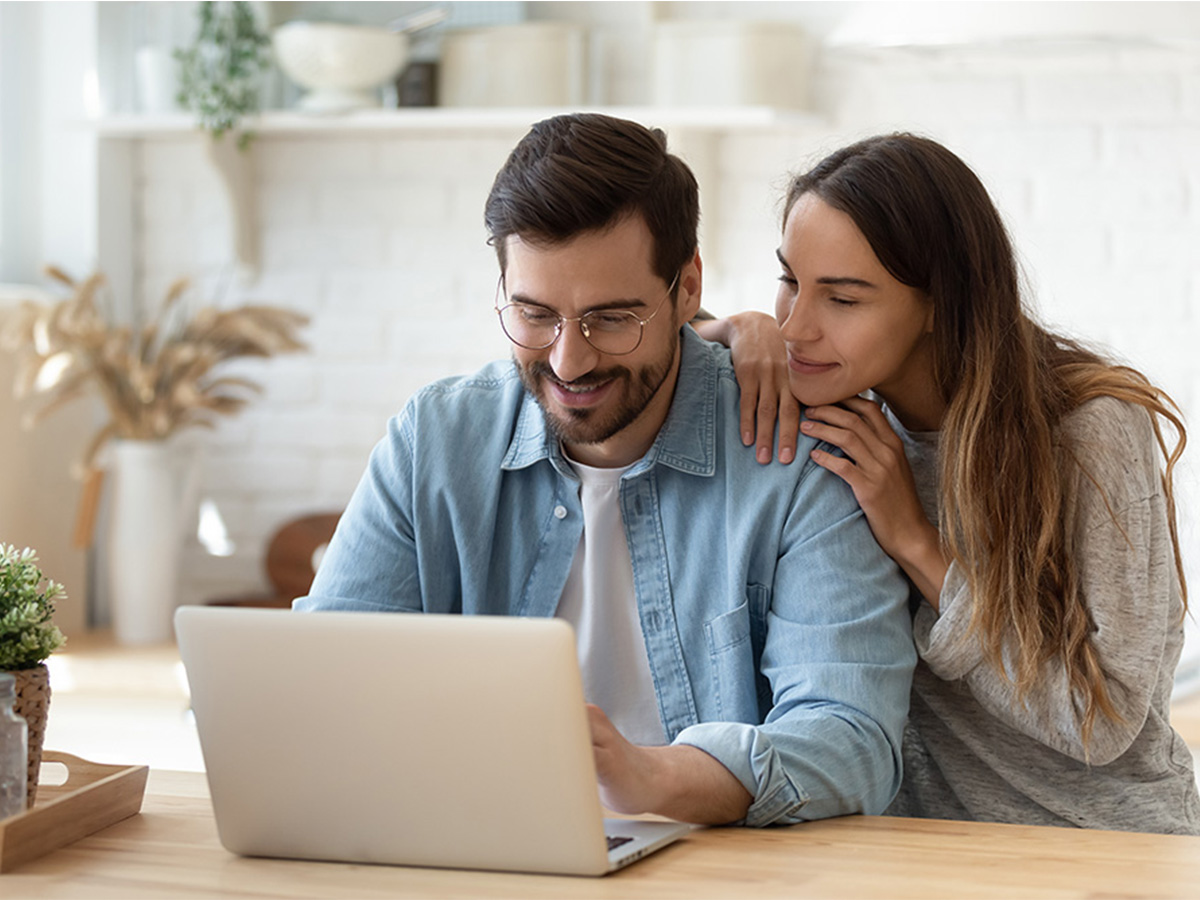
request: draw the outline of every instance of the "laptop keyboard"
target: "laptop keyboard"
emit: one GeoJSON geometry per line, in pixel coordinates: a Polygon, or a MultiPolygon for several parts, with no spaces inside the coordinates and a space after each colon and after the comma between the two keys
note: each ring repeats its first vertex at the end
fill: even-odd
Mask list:
{"type": "Polygon", "coordinates": [[[627,843],[631,842],[634,838],[627,836],[606,835],[607,843],[607,849],[611,851],[627,843]]]}

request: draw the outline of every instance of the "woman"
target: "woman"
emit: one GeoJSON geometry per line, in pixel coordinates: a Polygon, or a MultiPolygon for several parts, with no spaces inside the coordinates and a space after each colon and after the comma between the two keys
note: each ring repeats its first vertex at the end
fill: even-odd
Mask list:
{"type": "MultiPolygon", "coordinates": [[[[1200,805],[1189,750],[1167,721],[1173,674],[1181,651],[1186,603],[1171,477],[1186,437],[1172,401],[1144,377],[1037,325],[1022,308],[1014,256],[1001,219],[981,183],[961,160],[934,141],[901,134],[871,138],[834,153],[792,183],[787,197],[776,315],[786,347],[788,383],[805,414],[800,431],[840,448],[845,457],[816,449],[812,458],[852,487],[881,546],[903,567],[919,593],[913,628],[920,656],[904,748],[905,780],[890,814],[1173,833],[1200,833],[1200,805]],[[1168,422],[1178,437],[1169,451],[1159,421],[1168,422]]],[[[708,336],[734,337],[763,324],[744,318],[707,327],[708,336]]],[[[753,428],[753,401],[771,388],[749,383],[745,432],[753,428]]],[[[781,417],[781,446],[788,444],[794,425],[781,417]]]]}

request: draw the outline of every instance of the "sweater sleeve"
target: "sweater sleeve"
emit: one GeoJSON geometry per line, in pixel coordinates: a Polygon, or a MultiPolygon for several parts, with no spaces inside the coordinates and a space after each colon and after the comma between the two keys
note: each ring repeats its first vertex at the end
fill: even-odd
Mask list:
{"type": "Polygon", "coordinates": [[[1049,662],[1035,686],[1019,701],[1012,681],[985,661],[978,639],[964,639],[975,603],[961,571],[952,565],[939,599],[940,614],[923,602],[913,625],[919,653],[936,675],[945,680],[962,680],[984,709],[1011,727],[1079,761],[1105,765],[1122,755],[1140,732],[1149,710],[1169,628],[1178,626],[1182,612],[1156,446],[1147,412],[1107,398],[1086,404],[1064,424],[1079,463],[1072,534],[1083,594],[1093,622],[1092,638],[1119,720],[1097,715],[1090,743],[1084,747],[1079,711],[1063,666],[1049,662]]]}

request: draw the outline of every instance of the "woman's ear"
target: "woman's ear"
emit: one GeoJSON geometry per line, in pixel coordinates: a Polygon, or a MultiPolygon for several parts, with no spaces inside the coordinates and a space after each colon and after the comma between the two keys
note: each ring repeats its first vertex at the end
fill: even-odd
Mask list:
{"type": "Polygon", "coordinates": [[[925,334],[932,334],[934,325],[934,315],[935,305],[931,297],[926,297],[927,307],[925,316],[924,331],[925,334]]]}

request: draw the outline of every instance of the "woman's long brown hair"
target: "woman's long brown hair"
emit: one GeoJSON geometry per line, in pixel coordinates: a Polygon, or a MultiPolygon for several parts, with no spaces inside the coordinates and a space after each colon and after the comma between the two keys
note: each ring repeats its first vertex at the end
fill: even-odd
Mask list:
{"type": "Polygon", "coordinates": [[[1173,472],[1187,439],[1175,402],[1136,370],[1112,364],[1098,354],[1035,323],[1022,305],[1016,261],[1002,219],[980,181],[964,162],[937,142],[906,133],[870,138],[839,150],[791,183],[784,215],[802,194],[811,193],[852,218],[886,269],[900,282],[923,291],[934,304],[934,377],[948,408],[941,426],[939,525],[943,547],[963,568],[975,603],[970,632],[978,635],[991,666],[1014,681],[1018,700],[1029,692],[1048,662],[1063,666],[1075,697],[1085,748],[1098,714],[1119,721],[1092,638],[1093,625],[1083,593],[1067,515],[1069,491],[1081,466],[1058,428],[1064,416],[1091,399],[1108,396],[1143,407],[1149,413],[1165,464],[1162,480],[1177,573],[1186,612],[1187,598],[1175,513],[1173,472]],[[1175,432],[1174,447],[1168,447],[1161,420],[1175,432]]]}

